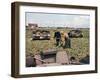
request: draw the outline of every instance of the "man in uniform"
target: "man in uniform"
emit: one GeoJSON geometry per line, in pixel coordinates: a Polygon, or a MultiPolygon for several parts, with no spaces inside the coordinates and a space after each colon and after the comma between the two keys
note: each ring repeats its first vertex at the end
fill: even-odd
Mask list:
{"type": "Polygon", "coordinates": [[[57,31],[54,33],[54,37],[56,41],[56,46],[59,46],[60,45],[61,35],[59,31],[57,31]]]}

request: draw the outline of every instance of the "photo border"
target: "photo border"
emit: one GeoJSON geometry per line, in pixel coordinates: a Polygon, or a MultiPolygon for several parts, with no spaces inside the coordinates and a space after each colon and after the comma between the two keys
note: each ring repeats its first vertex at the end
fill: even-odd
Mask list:
{"type": "Polygon", "coordinates": [[[11,11],[12,9],[11,16],[12,16],[11,19],[11,76],[14,77],[18,78],[27,77],[36,77],[45,76],[49,76],[64,75],[80,74],[93,73],[97,73],[98,69],[97,71],[97,65],[98,67],[97,62],[97,49],[98,51],[97,42],[97,35],[98,37],[97,30],[98,30],[97,25],[97,7],[95,6],[85,6],[75,5],[71,5],[55,4],[40,3],[36,3],[22,2],[13,2],[11,5],[11,11]],[[95,10],[95,70],[82,71],[68,72],[60,72],[50,73],[36,74],[32,73],[34,74],[30,74],[20,75],[19,72],[20,69],[19,64],[19,60],[20,62],[19,57],[19,49],[20,51],[19,46],[20,45],[19,42],[20,42],[19,37],[20,32],[18,31],[20,31],[19,28],[20,15],[19,12],[20,6],[33,6],[46,7],[50,7],[65,8],[80,9],[84,9],[95,10]]]}

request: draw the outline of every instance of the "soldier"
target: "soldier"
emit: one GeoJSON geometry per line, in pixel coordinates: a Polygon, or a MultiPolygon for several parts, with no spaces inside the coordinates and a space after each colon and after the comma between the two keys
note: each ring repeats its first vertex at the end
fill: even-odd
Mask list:
{"type": "Polygon", "coordinates": [[[59,31],[57,31],[54,33],[54,37],[56,40],[56,46],[59,46],[60,45],[61,35],[59,31]]]}
{"type": "Polygon", "coordinates": [[[62,31],[61,32],[61,44],[63,48],[70,48],[71,46],[70,38],[69,38],[68,34],[62,31]]]}

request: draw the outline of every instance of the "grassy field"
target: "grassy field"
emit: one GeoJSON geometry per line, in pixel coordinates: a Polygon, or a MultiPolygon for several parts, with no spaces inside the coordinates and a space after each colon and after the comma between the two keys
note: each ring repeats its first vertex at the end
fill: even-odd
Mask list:
{"type": "MultiPolygon", "coordinates": [[[[63,50],[67,50],[65,51],[71,56],[77,57],[75,58],[79,60],[81,59],[87,55],[88,54],[89,56],[89,29],[81,29],[81,30],[83,33],[83,38],[71,38],[71,48],[67,48],[63,50]]],[[[31,40],[32,36],[32,30],[28,30],[27,28],[26,33],[26,54],[32,53],[33,54],[37,53],[41,50],[45,50],[54,48],[60,50],[58,49],[62,49],[62,47],[59,47],[59,48],[54,45],[55,43],[54,37],[53,39],[55,29],[51,28],[52,29],[49,29],[51,37],[51,39],[49,40],[37,40],[33,41],[31,40]]],[[[68,32],[73,29],[57,29],[60,31],[68,32]]]]}

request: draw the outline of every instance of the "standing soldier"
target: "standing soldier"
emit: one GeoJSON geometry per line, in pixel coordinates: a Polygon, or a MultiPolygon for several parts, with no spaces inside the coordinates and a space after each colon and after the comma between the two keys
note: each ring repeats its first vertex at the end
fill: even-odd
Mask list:
{"type": "Polygon", "coordinates": [[[57,31],[54,33],[54,37],[56,40],[56,46],[59,46],[60,45],[61,35],[59,31],[57,31]]]}

